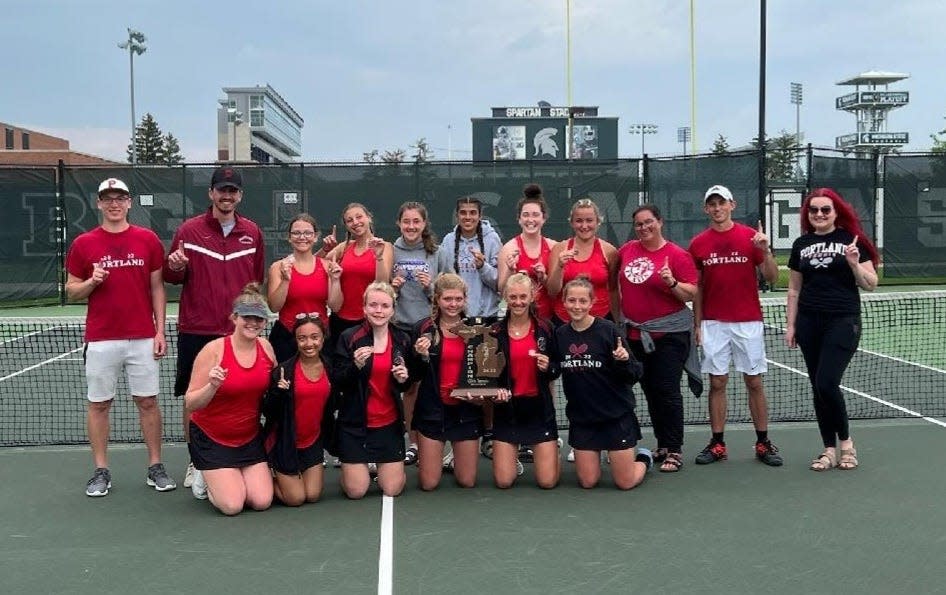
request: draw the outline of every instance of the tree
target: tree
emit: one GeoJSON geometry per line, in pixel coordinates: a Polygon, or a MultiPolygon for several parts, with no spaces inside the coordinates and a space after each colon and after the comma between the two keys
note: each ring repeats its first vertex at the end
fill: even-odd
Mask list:
{"type": "Polygon", "coordinates": [[[391,150],[386,150],[380,157],[382,162],[389,165],[399,164],[404,162],[406,155],[405,150],[398,148],[391,150]]]}
{"type": "MultiPolygon", "coordinates": [[[[185,158],[181,155],[178,140],[170,133],[164,135],[152,114],[146,113],[142,118],[141,123],[136,126],[134,140],[137,153],[137,162],[141,164],[178,164],[185,158]]],[[[132,147],[130,143],[127,148],[127,159],[130,164],[132,160],[132,147]]]]}
{"type": "MultiPolygon", "coordinates": [[[[795,134],[788,132],[783,129],[777,137],[766,141],[766,179],[772,181],[784,181],[793,180],[797,157],[798,145],[797,147],[795,134]]],[[[754,147],[759,148],[758,137],[754,137],[751,143],[754,147]]]]}
{"type": "Polygon", "coordinates": [[[167,133],[163,138],[163,147],[161,163],[168,165],[175,165],[181,163],[184,159],[180,151],[178,140],[171,133],[167,133]]]}
{"type": "Polygon", "coordinates": [[[726,138],[720,133],[717,138],[714,142],[711,153],[715,155],[725,155],[729,153],[729,144],[726,138]]]}
{"type": "Polygon", "coordinates": [[[931,146],[931,151],[935,153],[946,153],[946,138],[942,138],[938,135],[946,135],[946,129],[942,129],[938,133],[932,134],[930,136],[934,143],[932,147],[931,146]]]}
{"type": "Polygon", "coordinates": [[[363,152],[363,161],[370,164],[374,164],[378,162],[380,157],[379,158],[379,153],[378,149],[373,149],[369,152],[363,152]]]}
{"type": "Polygon", "coordinates": [[[413,162],[419,164],[428,162],[433,159],[434,155],[433,151],[427,142],[425,137],[422,137],[409,147],[415,151],[411,156],[413,162]]]}

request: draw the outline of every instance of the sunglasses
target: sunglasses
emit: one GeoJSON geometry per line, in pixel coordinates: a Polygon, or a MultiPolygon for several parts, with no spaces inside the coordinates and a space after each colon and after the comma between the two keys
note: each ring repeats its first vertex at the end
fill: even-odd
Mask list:
{"type": "Polygon", "coordinates": [[[316,321],[320,320],[320,314],[317,312],[312,312],[308,313],[300,313],[295,316],[295,321],[303,321],[307,320],[316,321]]]}
{"type": "Polygon", "coordinates": [[[830,214],[833,209],[831,206],[826,205],[821,207],[815,206],[809,206],[808,209],[809,214],[816,214],[820,211],[821,214],[826,215],[830,214]]]}

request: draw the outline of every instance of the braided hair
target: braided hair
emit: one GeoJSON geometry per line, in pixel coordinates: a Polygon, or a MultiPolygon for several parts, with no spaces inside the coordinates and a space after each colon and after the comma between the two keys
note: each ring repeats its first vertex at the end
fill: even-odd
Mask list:
{"type": "MultiPolygon", "coordinates": [[[[480,200],[473,196],[465,196],[457,200],[456,207],[456,212],[458,215],[461,205],[475,205],[477,210],[478,214],[482,215],[482,204],[480,200]]],[[[453,263],[455,271],[460,272],[459,261],[459,252],[461,233],[458,223],[454,229],[455,240],[454,251],[454,259],[453,263]]],[[[485,254],[485,246],[482,228],[483,228],[482,219],[480,219],[477,224],[476,231],[480,252],[485,254]]]]}

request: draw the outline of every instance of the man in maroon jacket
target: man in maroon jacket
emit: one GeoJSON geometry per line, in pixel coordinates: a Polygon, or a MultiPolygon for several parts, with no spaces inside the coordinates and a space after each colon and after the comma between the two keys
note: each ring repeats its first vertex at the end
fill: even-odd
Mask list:
{"type": "MultiPolygon", "coordinates": [[[[263,283],[265,268],[264,243],[260,228],[251,220],[237,214],[236,208],[243,198],[243,181],[240,172],[227,165],[213,171],[208,194],[211,204],[206,212],[186,220],[175,233],[163,270],[163,277],[166,282],[183,285],[178,316],[178,336],[177,369],[174,394],[180,396],[186,392],[194,360],[198,352],[213,339],[229,334],[234,329],[230,317],[233,301],[245,285],[251,282],[263,283]]],[[[193,468],[190,464],[184,482],[185,488],[194,483],[193,468]]],[[[184,437],[189,437],[189,415],[184,413],[184,437]]]]}

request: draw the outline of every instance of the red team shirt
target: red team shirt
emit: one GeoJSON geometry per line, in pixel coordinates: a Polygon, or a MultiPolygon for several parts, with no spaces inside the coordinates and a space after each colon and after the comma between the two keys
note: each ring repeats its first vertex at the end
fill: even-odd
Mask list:
{"type": "MultiPolygon", "coordinates": [[[[610,295],[608,286],[610,273],[600,240],[596,239],[591,254],[588,259],[581,261],[573,259],[566,263],[562,271],[562,283],[563,291],[566,284],[580,275],[586,277],[593,287],[594,299],[590,312],[594,317],[606,317],[610,311],[610,295]]],[[[560,294],[554,304],[555,313],[560,320],[565,321],[570,320],[563,301],[564,294],[560,294]]],[[[574,243],[574,238],[568,240],[566,247],[567,251],[573,249],[574,243]]]]}
{"type": "Polygon", "coordinates": [[[323,321],[327,319],[328,279],[328,274],[319,258],[315,258],[315,265],[313,271],[309,274],[303,274],[294,268],[291,274],[285,302],[279,313],[279,320],[286,329],[291,331],[295,323],[296,314],[317,312],[323,321]]]}
{"type": "Polygon", "coordinates": [[[374,251],[368,247],[360,256],[355,253],[355,242],[353,241],[346,246],[340,262],[343,272],[340,279],[340,289],[343,296],[343,303],[337,314],[340,318],[350,321],[358,321],[364,319],[364,293],[369,284],[375,280],[377,263],[374,251]]]}
{"type": "Polygon", "coordinates": [[[701,293],[703,319],[730,322],[762,321],[762,312],[757,287],[756,267],[764,261],[765,253],[754,246],[752,240],[757,230],[736,222],[731,229],[722,232],[709,228],[692,239],[689,250],[702,276],[701,293]]]}
{"type": "MultiPolygon", "coordinates": [[[[620,260],[619,281],[622,314],[628,319],[640,323],[668,315],[687,307],[672,294],[671,290],[658,274],[667,258],[675,279],[680,282],[695,284],[698,280],[698,273],[689,252],[669,241],[657,251],[650,251],[644,248],[639,241],[635,240],[622,245],[617,254],[620,260]]],[[[639,330],[631,329],[630,339],[639,339],[640,335],[639,330]]],[[[663,334],[651,333],[656,339],[663,334]]]]}
{"type": "Polygon", "coordinates": [[[548,294],[544,285],[540,283],[532,267],[538,263],[543,264],[547,274],[550,269],[550,255],[551,251],[545,238],[541,238],[541,247],[539,257],[535,259],[528,257],[521,235],[515,238],[519,255],[515,270],[526,272],[537,289],[534,300],[536,313],[540,318],[550,319],[554,311],[553,300],[548,294]]]}
{"type": "Polygon", "coordinates": [[[538,377],[536,359],[529,353],[537,351],[537,344],[533,332],[534,325],[530,325],[529,331],[522,338],[515,338],[510,335],[509,374],[512,380],[512,392],[514,397],[538,397],[538,377]]]}
{"type": "Polygon", "coordinates": [[[107,231],[100,227],[80,235],[72,242],[66,261],[66,269],[71,275],[84,280],[92,276],[94,263],[101,263],[109,273],[107,279],[89,294],[85,336],[86,341],[153,338],[156,333],[150,283],[151,273],[163,267],[163,247],[155,232],[132,224],[128,229],[117,233],[107,231]]]}
{"type": "Polygon", "coordinates": [[[204,433],[216,442],[225,446],[234,447],[245,445],[255,438],[261,431],[260,417],[262,397],[269,385],[270,372],[274,366],[258,339],[256,345],[256,359],[250,367],[243,367],[236,359],[231,342],[231,336],[223,337],[223,355],[220,366],[228,371],[226,377],[207,406],[193,413],[191,419],[204,433]]]}
{"type": "Polygon", "coordinates": [[[464,366],[465,352],[465,344],[462,338],[444,336],[441,345],[440,372],[440,392],[441,402],[446,405],[458,405],[461,401],[450,396],[451,392],[458,387],[460,375],[464,366]]]}
{"type": "Polygon", "coordinates": [[[383,353],[374,353],[372,358],[371,369],[368,386],[369,387],[366,410],[367,428],[380,428],[394,423],[398,416],[397,407],[391,392],[392,377],[391,372],[393,359],[392,354],[392,342],[389,334],[387,344],[383,353]]]}
{"type": "Polygon", "coordinates": [[[329,397],[331,386],[327,375],[324,371],[318,380],[314,381],[305,376],[301,365],[295,367],[294,382],[296,438],[296,448],[301,449],[308,448],[319,438],[325,407],[329,397]]]}

